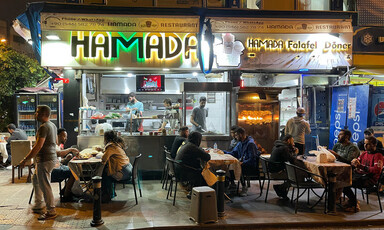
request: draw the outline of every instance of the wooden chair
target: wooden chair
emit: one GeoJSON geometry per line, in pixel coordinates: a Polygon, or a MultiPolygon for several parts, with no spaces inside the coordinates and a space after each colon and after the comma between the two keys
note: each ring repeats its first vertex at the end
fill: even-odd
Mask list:
{"type": "Polygon", "coordinates": [[[139,177],[138,176],[138,165],[139,161],[142,156],[142,154],[140,154],[136,156],[135,157],[132,169],[132,174],[131,178],[127,180],[115,181],[113,182],[116,184],[123,184],[123,188],[125,188],[125,184],[132,184],[133,186],[134,194],[135,196],[136,206],[138,203],[136,188],[136,183],[138,184],[139,194],[140,192],[140,197],[142,197],[141,185],[140,181],[141,181],[139,177]]]}
{"type": "MultiPolygon", "coordinates": [[[[18,178],[19,180],[21,176],[22,178],[22,171],[23,169],[19,167],[19,165],[20,161],[24,159],[24,158],[30,151],[32,147],[31,146],[31,141],[27,140],[12,140],[11,143],[11,152],[12,158],[11,156],[12,174],[12,183],[14,183],[15,173],[15,169],[18,169],[18,178]]],[[[28,175],[27,182],[31,182],[31,178],[32,172],[33,163],[32,160],[28,161],[25,166],[29,167],[28,168],[28,175]]]]}

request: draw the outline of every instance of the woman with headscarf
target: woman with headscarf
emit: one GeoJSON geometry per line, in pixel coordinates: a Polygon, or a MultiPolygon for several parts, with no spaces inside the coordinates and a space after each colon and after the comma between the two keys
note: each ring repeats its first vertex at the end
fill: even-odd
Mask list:
{"type": "Polygon", "coordinates": [[[175,160],[180,162],[185,165],[198,169],[198,171],[190,169],[182,168],[176,164],[175,169],[177,174],[180,175],[181,179],[190,182],[192,186],[199,186],[206,185],[205,181],[202,176],[201,173],[202,170],[201,161],[206,162],[210,160],[211,156],[207,153],[200,147],[199,148],[202,138],[202,134],[198,132],[193,132],[188,135],[188,140],[185,144],[181,146],[176,156],[175,160]]]}

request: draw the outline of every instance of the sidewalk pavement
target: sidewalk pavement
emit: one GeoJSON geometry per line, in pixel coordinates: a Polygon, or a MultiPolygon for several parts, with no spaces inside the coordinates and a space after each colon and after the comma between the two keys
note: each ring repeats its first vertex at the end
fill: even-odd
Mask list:
{"type": "MultiPolygon", "coordinates": [[[[154,228],[161,229],[191,229],[195,228],[212,229],[275,229],[279,228],[290,229],[333,229],[337,228],[352,229],[384,229],[384,214],[380,213],[376,197],[371,195],[369,205],[358,195],[361,205],[361,212],[355,213],[346,213],[339,209],[337,213],[332,215],[323,213],[323,202],[312,210],[306,203],[306,196],[303,196],[299,203],[300,207],[297,214],[294,214],[294,208],[289,201],[284,201],[277,198],[271,185],[267,204],[264,200],[265,188],[262,197],[257,198],[259,194],[259,184],[252,181],[247,197],[233,197],[233,204],[227,200],[225,210],[226,216],[213,224],[197,224],[189,219],[190,200],[186,199],[186,194],[179,186],[176,201],[176,206],[172,206],[172,199],[166,200],[166,191],[161,188],[160,181],[143,181],[143,197],[138,199],[140,203],[136,206],[131,184],[125,188],[117,187],[117,197],[107,204],[102,204],[102,217],[104,224],[97,229],[150,229],[154,228]]],[[[53,220],[37,221],[38,214],[33,214],[28,203],[32,187],[31,183],[26,183],[26,176],[11,184],[11,169],[0,170],[0,230],[5,229],[93,229],[91,225],[93,204],[81,202],[75,203],[59,203],[59,191],[57,183],[52,184],[53,190],[56,200],[58,217],[53,220]]],[[[315,197],[311,197],[311,204],[315,203],[315,197]]]]}

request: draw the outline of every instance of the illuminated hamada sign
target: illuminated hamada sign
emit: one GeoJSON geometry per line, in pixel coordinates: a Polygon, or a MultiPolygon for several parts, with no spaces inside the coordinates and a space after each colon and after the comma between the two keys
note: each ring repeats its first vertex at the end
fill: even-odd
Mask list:
{"type": "Polygon", "coordinates": [[[197,46],[197,39],[196,34],[192,33],[127,32],[111,32],[89,31],[42,31],[42,58],[41,62],[43,66],[69,67],[87,69],[111,69],[118,67],[129,69],[130,68],[150,69],[157,68],[198,69],[197,46]],[[46,37],[53,34],[61,39],[59,40],[50,40],[46,37]]]}
{"type": "Polygon", "coordinates": [[[193,34],[186,34],[182,39],[177,33],[134,33],[129,37],[124,36],[124,34],[117,32],[88,32],[73,32],[71,38],[71,57],[96,58],[100,56],[105,59],[118,58],[120,52],[132,52],[132,47],[136,48],[136,54],[138,59],[147,59],[156,58],[160,60],[174,59],[175,58],[182,55],[183,59],[191,59],[191,53],[196,53],[197,45],[197,37],[193,34]]]}
{"type": "Polygon", "coordinates": [[[352,48],[352,44],[343,42],[338,43],[334,41],[314,41],[286,40],[287,41],[282,40],[268,39],[252,38],[248,38],[246,44],[248,49],[252,51],[258,51],[262,50],[274,52],[275,51],[282,51],[282,50],[298,52],[311,52],[318,49],[322,49],[324,53],[330,51],[335,52],[347,51],[352,48]]]}

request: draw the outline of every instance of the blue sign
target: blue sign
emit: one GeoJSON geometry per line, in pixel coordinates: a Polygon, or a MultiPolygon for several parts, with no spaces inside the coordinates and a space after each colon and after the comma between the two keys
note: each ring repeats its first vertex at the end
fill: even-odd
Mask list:
{"type": "Polygon", "coordinates": [[[372,100],[370,110],[371,117],[371,121],[370,125],[373,126],[384,126],[384,87],[374,87],[373,89],[372,100]]]}
{"type": "Polygon", "coordinates": [[[352,134],[350,141],[357,145],[357,142],[364,138],[364,131],[367,127],[368,119],[368,113],[369,91],[369,85],[359,85],[355,86],[349,86],[348,106],[347,121],[347,125],[352,134]]]}
{"type": "Polygon", "coordinates": [[[329,148],[332,149],[335,143],[336,144],[338,140],[338,135],[341,129],[344,129],[347,124],[347,115],[348,95],[349,91],[347,86],[343,87],[336,87],[332,88],[332,99],[331,116],[330,123],[331,121],[330,127],[329,144],[329,148]]]}

